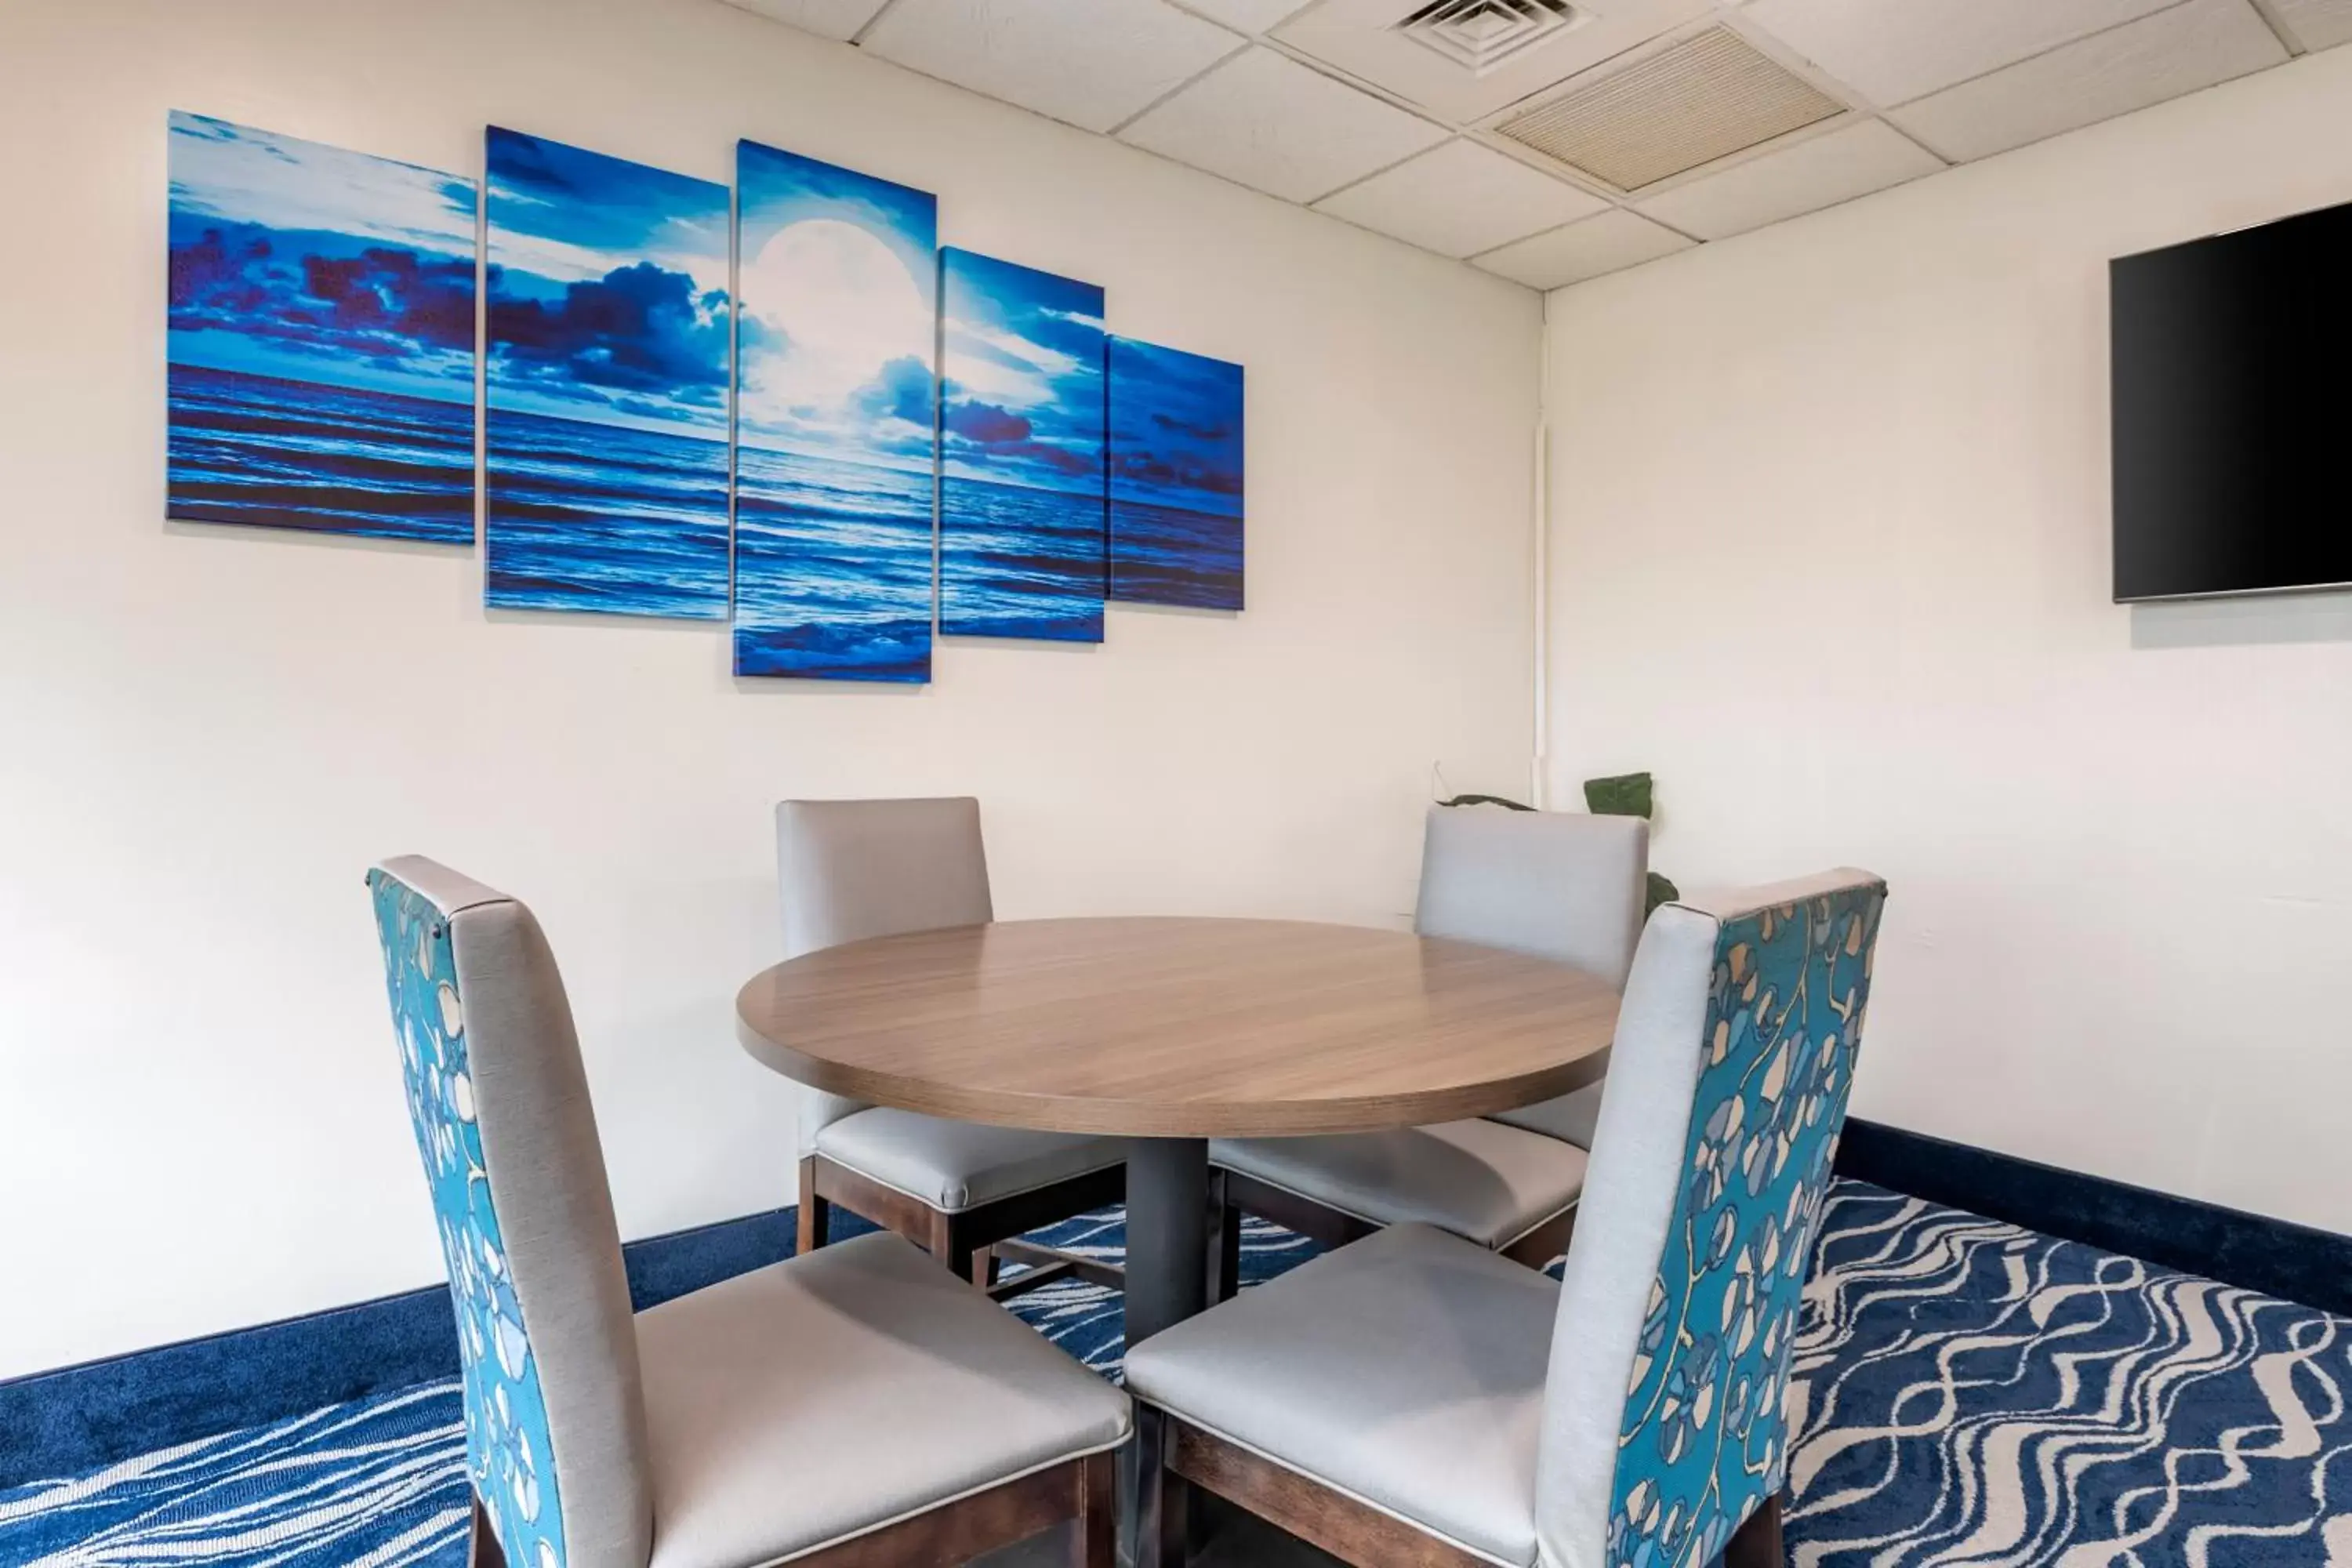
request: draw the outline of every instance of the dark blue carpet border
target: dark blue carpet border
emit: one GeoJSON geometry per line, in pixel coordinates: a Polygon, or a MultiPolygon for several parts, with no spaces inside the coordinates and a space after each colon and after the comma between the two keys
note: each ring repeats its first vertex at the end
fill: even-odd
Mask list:
{"type": "Polygon", "coordinates": [[[2352,1237],[2068,1170],[1850,1116],[1840,1138],[1836,1173],[1954,1208],[2342,1316],[2352,1316],[2352,1237]]]}
{"type": "MultiPolygon", "coordinates": [[[[37,1479],[86,1473],[143,1453],[457,1374],[459,1367],[453,1315],[446,1286],[436,1285],[374,1300],[0,1382],[0,1489],[37,1479]]],[[[623,1251],[633,1300],[638,1310],[792,1255],[794,1246],[795,1211],[787,1207],[628,1243],[623,1251]]],[[[836,1209],[833,1235],[840,1239],[871,1226],[836,1209]]]]}

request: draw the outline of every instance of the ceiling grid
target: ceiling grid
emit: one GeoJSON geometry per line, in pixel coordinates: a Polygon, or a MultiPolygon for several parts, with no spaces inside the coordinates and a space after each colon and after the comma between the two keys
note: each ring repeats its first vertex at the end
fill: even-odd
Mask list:
{"type": "Polygon", "coordinates": [[[1555,288],[1719,240],[2352,41],[2352,0],[730,0],[744,8],[1530,286],[1555,288]]]}

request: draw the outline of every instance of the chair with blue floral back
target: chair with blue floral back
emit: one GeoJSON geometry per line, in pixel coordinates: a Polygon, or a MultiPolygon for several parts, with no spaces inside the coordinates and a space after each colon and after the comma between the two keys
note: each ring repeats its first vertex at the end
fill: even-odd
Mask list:
{"type": "Polygon", "coordinates": [[[1151,1463],[1144,1496],[1148,1561],[1182,1561],[1187,1487],[1205,1486],[1357,1564],[1423,1568],[1699,1568],[1780,1563],[1779,1496],[1790,1458],[1783,1402],[1799,1309],[1862,1037],[1885,884],[1864,871],[1839,873],[1661,908],[1647,922],[1626,988],[1579,1219],[1560,1284],[1427,1225],[1401,1225],[1324,1256],[1131,1349],[1125,1365],[1151,1463]]]}
{"type": "Polygon", "coordinates": [[[428,860],[404,857],[369,874],[413,1122],[432,1194],[456,1310],[474,1516],[472,1562],[530,1568],[736,1568],[786,1560],[813,1568],[961,1560],[1066,1522],[1079,1563],[1111,1564],[1111,1455],[1131,1429],[1126,1398],[895,1235],[874,1235],[730,1279],[634,1315],[582,1057],[561,977],[536,920],[521,903],[428,860]]]}

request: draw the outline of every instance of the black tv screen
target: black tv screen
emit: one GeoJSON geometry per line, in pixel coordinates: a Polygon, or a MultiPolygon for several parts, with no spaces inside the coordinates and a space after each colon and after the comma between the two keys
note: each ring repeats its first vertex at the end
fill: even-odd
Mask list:
{"type": "Polygon", "coordinates": [[[2352,585],[2352,205],[2113,261],[2110,265],[2112,326],[2114,597],[2126,601],[2352,585]]]}

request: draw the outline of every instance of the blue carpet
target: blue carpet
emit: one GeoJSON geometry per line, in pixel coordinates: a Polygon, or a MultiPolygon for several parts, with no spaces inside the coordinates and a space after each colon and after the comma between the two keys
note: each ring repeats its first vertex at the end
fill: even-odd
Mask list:
{"type": "Polygon", "coordinates": [[[1788,1535],[1793,1568],[1913,1563],[2219,1568],[2352,1563],[2352,1321],[1863,1184],[1838,1184],[1808,1293],[1790,1385],[1793,1440],[1788,1535]]]}
{"type": "MultiPolygon", "coordinates": [[[[1835,1186],[1797,1348],[1790,1411],[1796,1429],[1788,1538],[1791,1568],[1897,1568],[1931,1563],[1988,1568],[2228,1568],[2352,1563],[2352,1321],[1853,1183],[1835,1186]]],[[[0,1491],[0,1563],[84,1568],[203,1564],[229,1568],[349,1568],[462,1563],[466,1500],[458,1395],[449,1381],[143,1456],[95,1475],[0,1491]]],[[[1117,1294],[1066,1279],[1017,1300],[1016,1310],[1089,1365],[1115,1374],[1120,1346],[1117,1294]]],[[[1256,1225],[1245,1238],[1244,1279],[1261,1281],[1312,1254],[1312,1243],[1256,1225]]],[[[1118,1258],[1124,1239],[1115,1210],[1039,1233],[1049,1244],[1118,1258]]]]}

